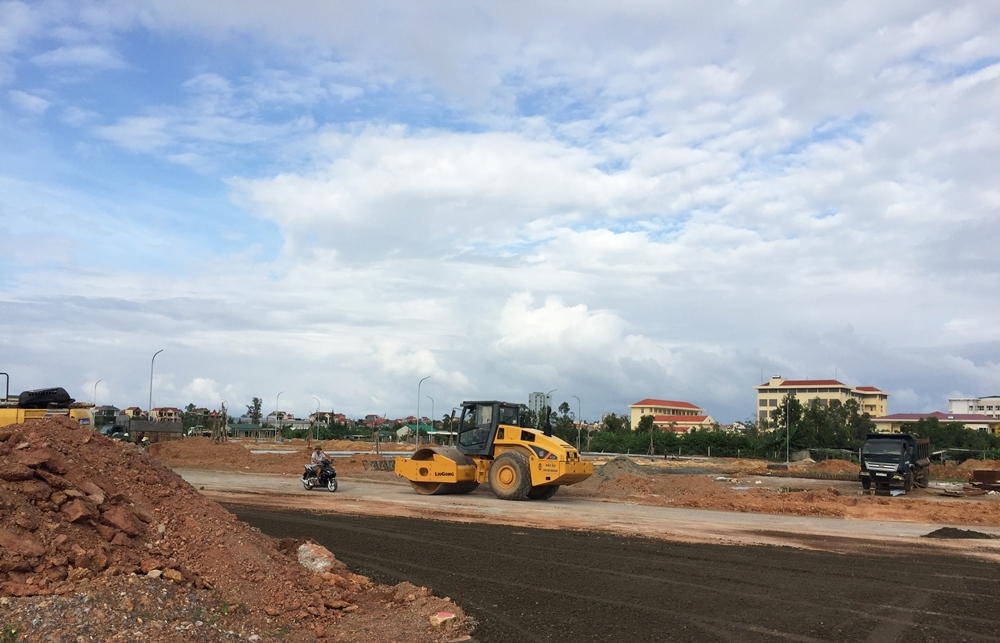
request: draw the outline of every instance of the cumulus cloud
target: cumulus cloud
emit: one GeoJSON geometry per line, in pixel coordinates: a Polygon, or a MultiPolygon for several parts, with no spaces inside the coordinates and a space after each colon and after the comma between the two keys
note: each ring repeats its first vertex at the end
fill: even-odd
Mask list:
{"type": "Polygon", "coordinates": [[[939,408],[946,391],[986,392],[997,383],[997,305],[991,298],[1000,264],[989,250],[1000,240],[993,162],[1000,150],[995,106],[1000,100],[1000,15],[980,2],[943,7],[927,0],[897,5],[714,3],[698,5],[538,5],[531,11],[489,3],[353,7],[350,21],[336,3],[172,2],[129,5],[12,4],[0,21],[0,51],[9,52],[8,100],[29,113],[67,104],[62,121],[79,127],[79,137],[64,149],[35,144],[65,138],[40,118],[13,129],[3,120],[2,232],[17,240],[41,233],[63,245],[52,259],[15,248],[0,249],[5,311],[0,337],[30,335],[33,341],[4,345],[17,369],[38,378],[41,364],[139,400],[149,352],[168,344],[156,401],[179,406],[223,396],[234,406],[278,393],[297,415],[314,408],[312,396],[354,413],[412,414],[415,382],[426,374],[439,407],[466,394],[522,400],[533,389],[581,396],[588,419],[650,395],[690,399],[724,422],[753,415],[753,384],[776,371],[788,377],[833,377],[894,391],[893,411],[939,408]],[[147,43],[149,34],[194,54],[164,61],[147,43]],[[118,381],[100,361],[110,354],[133,371],[118,381]],[[86,67],[100,71],[83,87],[65,74],[86,67]],[[115,252],[83,253],[79,248],[112,246],[115,252]],[[31,69],[29,87],[12,70],[31,69]]]}

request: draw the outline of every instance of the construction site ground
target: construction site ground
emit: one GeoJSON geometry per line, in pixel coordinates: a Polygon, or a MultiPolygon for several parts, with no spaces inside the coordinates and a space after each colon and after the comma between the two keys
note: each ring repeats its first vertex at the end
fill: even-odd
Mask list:
{"type": "MultiPolygon", "coordinates": [[[[932,466],[931,487],[895,497],[864,492],[856,478],[858,465],[844,460],[792,463],[787,472],[768,468],[768,463],[760,460],[709,458],[679,459],[605,456],[594,457],[595,475],[583,482],[562,489],[548,502],[509,503],[496,499],[485,485],[466,495],[420,496],[411,490],[408,483],[390,471],[376,470],[377,463],[395,457],[382,444],[380,454],[366,452],[372,445],[354,442],[322,442],[328,452],[356,453],[334,459],[342,486],[336,493],[315,490],[306,492],[297,481],[310,449],[302,440],[276,444],[221,442],[195,439],[152,445],[151,454],[177,471],[205,495],[221,502],[265,507],[404,517],[422,517],[554,528],[597,530],[690,542],[727,542],[795,545],[806,534],[882,539],[912,536],[941,526],[966,527],[1000,535],[1000,493],[957,497],[974,469],[1000,468],[1000,463],[970,460],[959,466],[932,466]]],[[[957,550],[991,548],[981,543],[955,542],[957,550]]],[[[404,452],[413,449],[412,445],[392,445],[404,452]]]]}
{"type": "MultiPolygon", "coordinates": [[[[739,592],[769,591],[785,582],[775,551],[809,557],[790,564],[807,576],[815,565],[817,588],[831,581],[830,592],[847,593],[855,584],[838,569],[859,558],[869,559],[893,607],[890,615],[874,616],[858,602],[846,612],[821,612],[822,617],[870,621],[886,642],[916,627],[926,635],[906,640],[953,640],[914,616],[928,610],[926,599],[911,601],[891,592],[900,557],[934,561],[938,584],[908,579],[927,595],[947,586],[948,606],[933,613],[961,619],[952,626],[975,640],[983,640],[968,602],[981,595],[985,610],[997,608],[1000,519],[1000,495],[955,496],[972,470],[991,466],[990,462],[932,469],[932,487],[898,497],[866,495],[854,477],[857,465],[841,461],[792,464],[788,472],[773,472],[761,460],[596,458],[594,476],[546,501],[498,501],[485,486],[466,496],[420,496],[385,466],[386,455],[359,443],[322,443],[327,452],[338,452],[339,491],[304,490],[298,480],[310,450],[306,443],[216,442],[200,437],[154,444],[145,451],[54,419],[0,428],[0,627],[20,627],[25,641],[240,640],[271,641],[460,641],[472,635],[484,640],[559,640],[542,620],[565,598],[578,618],[573,632],[613,632],[643,614],[653,624],[620,640],[849,640],[837,624],[769,627],[765,617],[747,616],[735,630],[722,626],[723,614],[687,607],[685,570],[650,557],[650,573],[608,574],[609,596],[588,598],[586,576],[615,570],[571,557],[580,542],[671,552],[713,568],[747,556],[759,562],[731,571],[743,575],[739,592]],[[530,574],[508,560],[523,548],[541,564],[547,550],[571,551],[557,571],[565,577],[549,589],[526,591],[537,583],[530,574]],[[660,594],[656,605],[627,610],[623,585],[633,581],[660,594]],[[496,601],[469,589],[480,574],[496,576],[491,582],[496,601]],[[314,556],[327,560],[319,573],[302,567],[303,546],[314,556]],[[540,602],[533,625],[519,628],[517,614],[528,620],[526,597],[540,602]],[[684,629],[663,637],[663,624],[691,611],[684,629]],[[473,539],[438,550],[434,544],[449,533],[473,539]],[[275,538],[249,527],[213,501],[223,503],[275,538]],[[951,560],[958,580],[942,581],[951,560]],[[456,564],[442,565],[441,557],[459,557],[456,564]],[[465,578],[467,584],[443,582],[446,577],[465,578]],[[466,617],[465,603],[480,612],[466,617]],[[478,558],[488,546],[493,558],[478,558]]],[[[705,579],[698,590],[730,597],[720,579],[705,579]]],[[[773,592],[776,600],[795,600],[796,593],[773,592]]],[[[800,605],[822,605],[820,593],[800,605]]]]}
{"type": "MultiPolygon", "coordinates": [[[[767,462],[735,459],[595,458],[595,475],[588,481],[562,489],[548,502],[501,502],[484,486],[467,495],[422,496],[379,463],[393,454],[361,453],[335,458],[341,483],[337,492],[303,489],[297,480],[309,448],[294,443],[267,447],[251,444],[198,450],[197,466],[185,454],[190,444],[162,445],[159,455],[204,495],[224,503],[242,519],[276,537],[317,539],[357,572],[386,583],[409,582],[453,598],[478,624],[472,635],[484,642],[587,640],[676,641],[997,641],[992,614],[1000,605],[1000,495],[957,496],[971,472],[994,464],[971,461],[960,467],[934,467],[931,487],[895,497],[867,494],[856,479],[857,465],[844,461],[792,463],[787,471],[768,469],[767,462]]],[[[323,444],[331,452],[348,452],[357,444],[323,444]]]]}

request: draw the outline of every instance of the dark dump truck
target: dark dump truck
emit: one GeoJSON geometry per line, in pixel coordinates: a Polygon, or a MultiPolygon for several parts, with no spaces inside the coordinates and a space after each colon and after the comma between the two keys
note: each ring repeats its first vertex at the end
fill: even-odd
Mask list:
{"type": "Polygon", "coordinates": [[[928,487],[930,463],[929,439],[915,437],[909,434],[899,434],[868,434],[861,450],[861,469],[859,477],[864,489],[869,489],[874,485],[877,490],[887,490],[891,488],[901,488],[908,493],[915,484],[922,487],[928,487]]]}

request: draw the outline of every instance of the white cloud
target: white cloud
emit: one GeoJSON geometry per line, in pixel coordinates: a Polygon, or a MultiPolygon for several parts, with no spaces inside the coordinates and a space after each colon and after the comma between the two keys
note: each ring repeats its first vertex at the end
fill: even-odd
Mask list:
{"type": "Polygon", "coordinates": [[[114,125],[99,127],[95,132],[101,137],[111,141],[128,150],[140,152],[150,152],[171,144],[174,139],[167,130],[171,123],[169,118],[158,116],[129,117],[114,125]]]}
{"type": "Polygon", "coordinates": [[[50,107],[51,102],[39,96],[18,90],[9,90],[8,95],[10,102],[23,111],[35,114],[42,114],[50,107]]]}
{"type": "Polygon", "coordinates": [[[5,127],[4,175],[0,213],[5,235],[18,240],[44,233],[62,248],[52,258],[26,252],[24,243],[2,249],[3,336],[26,337],[10,350],[13,366],[25,374],[85,372],[133,403],[142,399],[150,347],[170,346],[155,399],[177,406],[225,395],[233,407],[277,394],[297,414],[314,409],[313,394],[353,413],[412,413],[415,382],[426,373],[439,407],[466,394],[522,400],[528,391],[557,387],[600,413],[649,395],[690,399],[724,422],[752,415],[752,385],[776,368],[788,377],[840,376],[894,391],[892,410],[931,405],[942,391],[988,389],[997,382],[996,284],[1000,264],[990,252],[1000,238],[994,170],[998,147],[1000,17],[992,6],[968,3],[945,7],[928,0],[896,5],[687,4],[536,6],[530,13],[512,4],[356,6],[346,21],[338,4],[174,1],[133,4],[12,3],[14,18],[0,17],[0,49],[9,53],[10,101],[45,111],[36,99],[69,106],[62,119],[115,146],[82,140],[53,151],[35,141],[61,141],[44,119],[23,119],[38,130],[5,127]],[[164,60],[144,44],[151,32],[164,47],[188,45],[197,55],[164,60]],[[65,75],[80,65],[111,71],[80,84],[65,75]],[[110,354],[130,375],[89,373],[110,354]],[[14,71],[31,70],[31,87],[17,85],[14,71]],[[154,90],[138,75],[161,70],[154,90]],[[122,82],[124,50],[133,82],[122,82]]]}
{"type": "Polygon", "coordinates": [[[99,69],[109,69],[124,68],[125,64],[114,50],[100,45],[73,45],[60,47],[32,57],[31,62],[44,67],[85,67],[99,69]]]}

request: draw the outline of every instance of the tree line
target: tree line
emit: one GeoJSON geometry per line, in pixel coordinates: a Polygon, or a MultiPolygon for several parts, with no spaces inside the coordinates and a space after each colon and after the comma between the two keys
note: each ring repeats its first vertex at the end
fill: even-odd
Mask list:
{"type": "MultiPolygon", "coordinates": [[[[557,412],[536,414],[522,405],[522,425],[543,428],[548,421],[554,434],[574,446],[579,438],[583,451],[662,455],[699,455],[723,457],[742,457],[784,460],[786,451],[809,450],[842,457],[858,452],[868,433],[874,432],[875,426],[869,414],[861,412],[859,403],[854,399],[844,402],[813,399],[804,404],[794,395],[787,395],[767,419],[742,421],[738,429],[726,432],[718,430],[718,425],[708,428],[698,428],[683,434],[654,427],[652,416],[644,416],[633,431],[628,417],[611,413],[603,418],[600,431],[582,431],[567,401],[560,404],[557,412]]],[[[1000,438],[990,433],[970,429],[958,422],[942,422],[932,417],[905,424],[902,430],[917,436],[929,438],[933,452],[949,449],[964,450],[983,458],[1000,459],[1000,438]]],[[[356,422],[335,422],[328,424],[315,424],[312,438],[320,440],[345,439],[363,427],[367,433],[371,428],[356,422]]],[[[205,418],[194,413],[194,405],[189,403],[181,417],[186,429],[205,424],[205,418]]],[[[261,399],[255,397],[247,409],[247,415],[255,425],[262,420],[261,399]]],[[[307,429],[292,429],[285,427],[279,431],[285,439],[306,437],[307,429]]],[[[442,431],[454,430],[451,417],[445,414],[440,423],[442,431]]]]}
{"type": "MultiPolygon", "coordinates": [[[[752,419],[745,420],[738,429],[726,432],[718,430],[718,424],[710,428],[697,428],[683,435],[653,427],[653,416],[644,416],[633,432],[628,418],[609,414],[603,421],[601,430],[591,435],[589,451],[662,455],[708,455],[722,457],[745,457],[784,460],[787,451],[808,450],[821,453],[823,457],[846,457],[857,453],[868,434],[875,431],[875,426],[869,414],[861,412],[859,403],[854,400],[825,402],[815,398],[804,404],[793,395],[787,395],[775,409],[770,418],[759,421],[752,419]]],[[[932,417],[905,424],[902,430],[915,436],[929,438],[932,451],[965,450],[967,454],[990,459],[1000,459],[1000,436],[968,428],[959,422],[942,422],[932,417]]]]}

